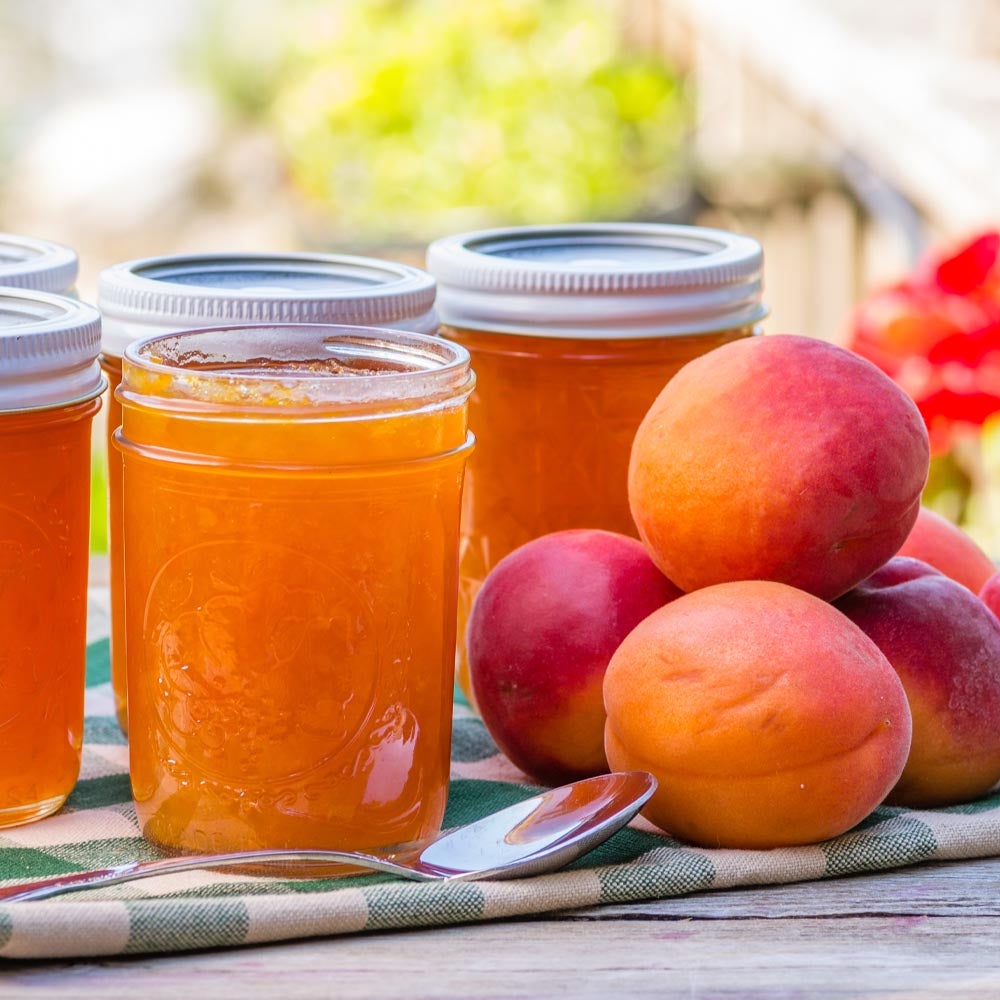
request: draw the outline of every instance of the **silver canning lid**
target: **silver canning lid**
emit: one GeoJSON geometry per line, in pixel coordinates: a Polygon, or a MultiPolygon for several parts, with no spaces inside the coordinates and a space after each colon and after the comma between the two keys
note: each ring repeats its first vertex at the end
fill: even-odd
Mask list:
{"type": "Polygon", "coordinates": [[[158,330],[167,331],[238,324],[336,324],[401,328],[424,333],[437,332],[437,318],[434,310],[435,280],[423,270],[400,263],[371,258],[342,255],[291,253],[287,254],[202,254],[149,258],[120,263],[105,269],[99,279],[98,304],[105,317],[104,352],[121,357],[129,343],[158,330]]]}
{"type": "Polygon", "coordinates": [[[760,245],[750,237],[702,227],[633,223],[596,223],[487,230],[437,239],[428,249],[427,267],[438,283],[437,309],[443,325],[515,334],[604,339],[667,336],[743,327],[759,321],[768,311],[761,301],[763,255],[760,245]]]}
{"type": "Polygon", "coordinates": [[[60,244],[0,232],[0,286],[22,288],[57,294],[64,293],[73,287],[78,274],[78,259],[74,251],[60,244]]]}
{"type": "Polygon", "coordinates": [[[100,348],[101,328],[99,313],[95,308],[73,299],[30,290],[0,289],[0,412],[40,409],[80,402],[93,397],[103,390],[104,380],[97,360],[100,348]]]}

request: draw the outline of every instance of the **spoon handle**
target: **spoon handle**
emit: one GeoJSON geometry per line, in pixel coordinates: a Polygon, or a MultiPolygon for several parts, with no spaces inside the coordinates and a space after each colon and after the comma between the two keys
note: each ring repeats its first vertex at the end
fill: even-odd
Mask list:
{"type": "Polygon", "coordinates": [[[0,888],[0,902],[16,902],[42,899],[78,890],[132,881],[164,874],[259,864],[291,863],[296,864],[349,864],[393,874],[417,881],[437,880],[442,876],[401,865],[388,858],[360,853],[328,850],[274,849],[260,849],[222,854],[180,856],[141,862],[131,862],[105,869],[73,873],[31,883],[0,888]]]}

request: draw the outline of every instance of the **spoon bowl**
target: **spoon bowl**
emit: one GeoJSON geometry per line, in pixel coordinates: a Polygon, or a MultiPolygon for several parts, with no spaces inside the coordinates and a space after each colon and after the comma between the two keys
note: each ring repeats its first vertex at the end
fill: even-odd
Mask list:
{"type": "Polygon", "coordinates": [[[626,825],[655,791],[656,781],[649,773],[638,771],[600,775],[550,790],[448,832],[429,843],[376,853],[325,850],[265,849],[218,854],[181,856],[143,862],[131,862],[110,868],[70,874],[28,884],[0,888],[0,903],[42,899],[69,892],[184,871],[233,867],[280,865],[284,875],[290,866],[341,863],[393,874],[415,881],[455,881],[525,877],[553,871],[582,856],[626,825]]]}

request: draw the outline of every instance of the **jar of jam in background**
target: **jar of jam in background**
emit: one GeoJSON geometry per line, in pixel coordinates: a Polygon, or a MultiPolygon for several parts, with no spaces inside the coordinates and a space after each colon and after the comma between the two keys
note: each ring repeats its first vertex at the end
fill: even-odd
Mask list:
{"type": "Polygon", "coordinates": [[[635,535],[627,494],[627,470],[632,440],[639,423],[666,382],[687,362],[727,342],[754,334],[767,311],[762,302],[762,250],[750,237],[705,228],[652,224],[584,224],[501,229],[456,235],[436,241],[428,248],[427,267],[438,282],[437,306],[443,335],[468,348],[478,380],[470,402],[470,424],[478,445],[469,465],[464,501],[459,609],[459,681],[470,694],[464,651],[464,628],[473,600],[487,573],[511,550],[548,532],[571,528],[598,528],[635,535]]]}
{"type": "Polygon", "coordinates": [[[55,294],[74,295],[78,269],[77,254],[69,248],[57,243],[0,232],[0,286],[21,288],[55,294]]]}
{"type": "Polygon", "coordinates": [[[100,274],[98,300],[104,323],[101,362],[110,384],[107,430],[108,440],[109,547],[112,622],[111,637],[112,680],[120,726],[127,731],[121,524],[121,458],[110,442],[121,422],[121,410],[113,393],[121,381],[122,357],[128,345],[144,337],[181,330],[237,324],[325,323],[388,327],[430,334],[437,331],[434,280],[423,270],[394,262],[351,255],[303,254],[197,254],[140,259],[110,266],[100,274]]]}
{"type": "Polygon", "coordinates": [[[468,451],[467,400],[474,383],[466,350],[440,338],[398,331],[306,325],[197,331],[147,340],[127,348],[119,396],[124,420],[115,442],[122,452],[130,771],[138,815],[146,838],[168,849],[201,852],[263,847],[364,849],[423,838],[440,829],[449,780],[461,486],[468,451]]]}
{"type": "Polygon", "coordinates": [[[72,299],[27,290],[0,288],[0,828],[37,820],[58,810],[72,789],[79,773],[83,734],[89,541],[91,427],[105,384],[97,362],[101,326],[97,310],[72,299]]]}

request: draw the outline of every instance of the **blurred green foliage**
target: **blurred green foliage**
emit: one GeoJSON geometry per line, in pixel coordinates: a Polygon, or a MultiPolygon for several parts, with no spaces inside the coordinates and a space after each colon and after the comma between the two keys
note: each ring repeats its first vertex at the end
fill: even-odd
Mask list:
{"type": "Polygon", "coordinates": [[[1000,413],[987,419],[978,434],[965,434],[955,439],[949,450],[932,455],[929,476],[922,500],[924,504],[961,526],[996,561],[1000,556],[1000,413]]]}
{"type": "Polygon", "coordinates": [[[291,0],[248,3],[218,0],[202,35],[197,66],[234,116],[260,124],[274,136],[290,181],[312,211],[361,240],[418,238],[481,225],[549,222],[583,218],[656,216],[676,203],[689,108],[680,80],[660,61],[633,52],[622,42],[618,8],[605,0],[291,0]]]}
{"type": "Polygon", "coordinates": [[[107,536],[108,532],[107,465],[106,458],[103,452],[103,440],[95,441],[91,464],[90,517],[90,549],[92,553],[103,554],[107,552],[108,542],[107,536]]]}
{"type": "Polygon", "coordinates": [[[978,488],[971,503],[970,518],[972,522],[972,531],[983,548],[996,560],[1000,561],[1000,413],[989,418],[983,425],[980,446],[981,461],[978,466],[978,488]]]}

